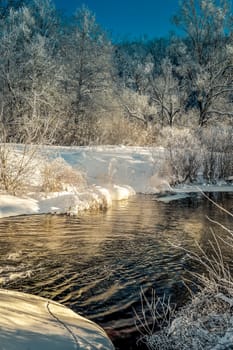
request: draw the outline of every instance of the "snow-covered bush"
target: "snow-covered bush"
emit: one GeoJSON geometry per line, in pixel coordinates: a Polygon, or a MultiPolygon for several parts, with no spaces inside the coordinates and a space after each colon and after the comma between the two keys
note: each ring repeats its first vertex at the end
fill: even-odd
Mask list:
{"type": "Polygon", "coordinates": [[[233,147],[233,128],[229,126],[219,126],[217,127],[211,127],[204,129],[200,130],[199,135],[204,150],[203,155],[203,177],[209,181],[216,181],[219,179],[226,179],[233,175],[233,157],[232,153],[233,147]]]}
{"type": "Polygon", "coordinates": [[[193,298],[192,302],[182,309],[176,316],[171,325],[157,332],[152,336],[147,336],[145,340],[149,349],[154,350],[208,350],[215,350],[231,349],[228,346],[232,344],[233,337],[232,320],[233,314],[228,302],[221,299],[221,295],[215,290],[204,289],[197,295],[193,298]],[[229,333],[229,339],[225,338],[227,333],[229,333]]]}
{"type": "Polygon", "coordinates": [[[201,143],[190,129],[184,128],[182,129],[166,127],[161,132],[161,143],[167,150],[167,155],[166,172],[170,172],[170,179],[171,183],[182,183],[188,181],[192,182],[197,178],[198,172],[200,168],[202,161],[201,143]]]}
{"type": "Polygon", "coordinates": [[[23,193],[30,184],[31,179],[33,174],[35,174],[35,168],[37,168],[37,162],[35,156],[38,150],[38,146],[30,146],[26,144],[24,145],[18,146],[14,144],[0,143],[0,190],[5,191],[14,195],[18,193],[23,193]]]}
{"type": "Polygon", "coordinates": [[[70,187],[81,188],[85,186],[86,182],[84,174],[77,170],[73,168],[61,158],[57,158],[52,161],[45,163],[45,164],[42,170],[42,183],[41,190],[44,192],[58,192],[64,190],[69,190],[70,187]]]}
{"type": "Polygon", "coordinates": [[[203,178],[209,182],[213,182],[222,179],[228,180],[233,174],[233,158],[232,154],[233,144],[233,129],[229,126],[219,126],[217,127],[211,127],[204,129],[193,130],[190,128],[163,128],[160,133],[160,143],[164,146],[167,151],[167,159],[165,172],[170,175],[171,183],[180,183],[188,181],[192,182],[198,179],[198,175],[202,175],[203,178]]]}
{"type": "Polygon", "coordinates": [[[210,274],[206,276],[202,275],[197,276],[202,287],[204,282],[206,287],[200,289],[199,293],[192,297],[192,301],[179,310],[165,327],[157,328],[153,335],[146,334],[142,337],[142,341],[145,342],[150,350],[214,350],[223,350],[230,349],[233,342],[233,312],[232,308],[233,304],[233,280],[227,268],[222,266],[224,271],[219,272],[216,279],[214,278],[211,270],[209,269],[210,274]],[[230,277],[227,280],[223,278],[222,273],[226,276],[230,277]],[[221,282],[221,277],[224,280],[221,282]]]}

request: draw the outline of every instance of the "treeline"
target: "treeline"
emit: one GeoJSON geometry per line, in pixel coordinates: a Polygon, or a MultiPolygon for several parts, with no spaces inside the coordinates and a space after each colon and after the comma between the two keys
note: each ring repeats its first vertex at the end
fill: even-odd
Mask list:
{"type": "Polygon", "coordinates": [[[160,39],[113,42],[96,22],[95,17],[86,7],[78,8],[73,18],[67,18],[58,12],[51,0],[0,0],[0,119],[2,140],[9,142],[36,142],[41,141],[67,145],[104,144],[155,144],[162,127],[170,127],[179,126],[192,128],[216,126],[220,124],[232,126],[233,106],[233,24],[230,3],[226,0],[221,1],[209,0],[183,0],[179,12],[172,18],[178,29],[183,31],[182,37],[175,34],[160,39]]]}

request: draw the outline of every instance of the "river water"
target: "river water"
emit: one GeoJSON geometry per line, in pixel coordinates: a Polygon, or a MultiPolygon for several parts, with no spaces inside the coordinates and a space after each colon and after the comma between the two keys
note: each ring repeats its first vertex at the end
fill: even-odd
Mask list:
{"type": "MultiPolygon", "coordinates": [[[[169,295],[179,306],[187,302],[188,294],[181,280],[188,275],[188,271],[196,268],[191,262],[183,248],[193,251],[197,251],[196,242],[204,249],[208,249],[208,241],[211,237],[211,227],[221,235],[220,228],[210,222],[207,216],[224,224],[228,227],[232,227],[232,218],[217,208],[200,194],[193,194],[187,198],[165,203],[158,201],[156,196],[138,195],[127,201],[115,203],[113,207],[105,212],[86,214],[78,218],[65,216],[39,215],[0,219],[0,287],[14,289],[50,298],[62,303],[102,326],[113,341],[117,349],[143,349],[143,345],[137,346],[138,333],[135,324],[135,314],[133,309],[140,310],[140,290],[149,296],[153,287],[158,296],[169,295]]],[[[213,193],[209,195],[217,202],[232,212],[233,204],[233,193],[213,193]]],[[[226,248],[225,253],[230,263],[232,253],[230,248],[226,248]]]]}

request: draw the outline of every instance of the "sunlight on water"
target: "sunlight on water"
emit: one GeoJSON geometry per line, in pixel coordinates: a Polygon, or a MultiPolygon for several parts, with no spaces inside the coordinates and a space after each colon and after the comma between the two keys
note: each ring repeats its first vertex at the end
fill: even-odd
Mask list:
{"type": "MultiPolygon", "coordinates": [[[[184,303],[187,297],[186,291],[182,284],[182,278],[187,275],[187,269],[194,269],[184,252],[176,247],[181,247],[195,251],[195,240],[205,249],[210,235],[210,224],[206,215],[230,226],[230,219],[198,194],[169,203],[158,202],[155,196],[147,196],[139,195],[127,201],[117,203],[108,211],[96,214],[86,215],[79,218],[63,216],[37,216],[0,219],[0,283],[2,287],[28,292],[53,299],[67,305],[77,312],[102,325],[121,350],[127,344],[127,349],[134,348],[135,340],[135,319],[133,308],[140,308],[139,294],[141,287],[147,295],[153,287],[158,295],[171,295],[173,299],[180,304],[184,303]],[[119,345],[122,338],[125,345],[119,345]]],[[[219,194],[215,198],[227,208],[232,208],[233,194],[219,194]]]]}

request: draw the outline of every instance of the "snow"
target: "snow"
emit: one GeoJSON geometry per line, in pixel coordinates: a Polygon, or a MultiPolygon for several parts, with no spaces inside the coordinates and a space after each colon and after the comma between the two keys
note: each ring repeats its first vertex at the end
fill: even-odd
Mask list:
{"type": "MultiPolygon", "coordinates": [[[[94,183],[104,187],[106,184],[127,185],[133,188],[137,193],[141,192],[142,193],[153,191],[154,192],[159,192],[161,184],[156,176],[160,169],[164,159],[164,148],[160,147],[155,148],[149,147],[137,147],[115,146],[97,146],[95,147],[66,147],[54,148],[52,147],[46,150],[52,155],[54,154],[54,149],[68,163],[74,167],[76,166],[87,174],[88,182],[92,184],[94,183]]],[[[161,179],[162,186],[169,188],[169,185],[166,179],[161,179]]]]}
{"type": "Polygon", "coordinates": [[[1,327],[0,338],[1,350],[23,350],[27,349],[40,350],[70,350],[74,349],[87,350],[113,350],[114,348],[103,329],[92,322],[78,315],[71,310],[55,302],[39,297],[13,291],[4,290],[0,290],[0,321],[1,327]]]}
{"type": "Polygon", "coordinates": [[[33,214],[38,213],[39,209],[37,201],[31,198],[19,198],[14,196],[6,195],[1,195],[0,198],[0,218],[3,217],[13,216],[25,214],[33,214]]]}
{"type": "Polygon", "coordinates": [[[185,185],[185,184],[177,186],[174,188],[173,189],[174,192],[179,193],[184,193],[189,194],[187,193],[208,192],[232,192],[233,190],[233,186],[229,184],[229,185],[225,183],[220,182],[215,185],[211,184],[202,184],[194,185],[196,184],[189,185],[185,185]]]}
{"type": "Polygon", "coordinates": [[[175,194],[167,195],[159,196],[157,197],[157,201],[163,202],[166,203],[171,203],[169,202],[173,201],[186,198],[190,196],[189,195],[188,193],[173,193],[175,194]]]}
{"type": "MultiPolygon", "coordinates": [[[[232,349],[233,339],[233,330],[232,328],[228,328],[224,336],[223,337],[219,339],[218,344],[210,349],[211,350],[228,350],[232,349]]],[[[233,322],[233,319],[232,320],[233,322]]]]}
{"type": "Polygon", "coordinates": [[[90,186],[83,191],[79,192],[74,191],[66,192],[57,192],[45,194],[32,193],[30,197],[21,198],[9,195],[0,195],[0,218],[14,216],[18,215],[39,214],[45,213],[60,214],[77,215],[82,212],[88,210],[96,210],[110,207],[113,200],[124,200],[135,194],[134,190],[128,186],[120,186],[114,185],[111,187],[105,188],[98,186],[90,186]]]}
{"type": "Polygon", "coordinates": [[[161,147],[143,147],[109,146],[81,147],[67,147],[51,146],[43,148],[43,153],[39,159],[41,164],[44,154],[51,161],[59,157],[69,164],[73,169],[77,169],[86,175],[87,182],[87,186],[81,187],[74,186],[67,183],[63,191],[49,193],[39,192],[38,189],[41,182],[39,167],[34,166],[34,175],[28,177],[30,192],[26,193],[22,196],[11,196],[4,193],[0,195],[0,217],[28,214],[35,214],[50,213],[76,215],[87,210],[96,210],[110,207],[115,200],[126,200],[131,196],[137,193],[156,194],[168,194],[164,196],[158,196],[157,200],[162,201],[167,203],[171,201],[187,197],[188,193],[201,191],[232,191],[233,187],[224,183],[214,186],[203,185],[195,186],[182,185],[172,189],[169,184],[169,178],[161,175],[165,159],[165,150],[161,147]]]}

